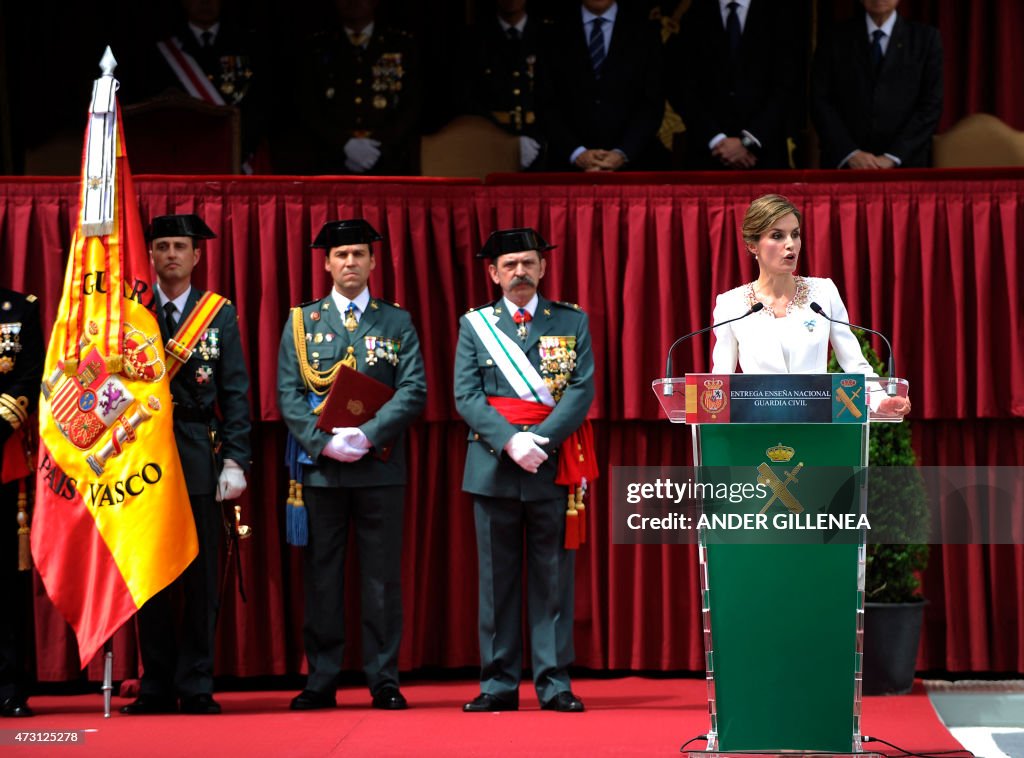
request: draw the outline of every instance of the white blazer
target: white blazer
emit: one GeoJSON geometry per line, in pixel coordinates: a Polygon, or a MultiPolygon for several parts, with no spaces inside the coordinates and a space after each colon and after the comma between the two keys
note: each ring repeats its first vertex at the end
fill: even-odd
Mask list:
{"type": "MultiPolygon", "coordinates": [[[[788,308],[786,317],[776,318],[769,308],[715,329],[716,340],[712,357],[712,373],[736,373],[737,361],[744,373],[784,374],[789,373],[823,373],[827,372],[828,346],[831,342],[838,361],[846,373],[859,373],[869,376],[878,376],[863,356],[858,342],[849,327],[830,322],[810,309],[811,302],[817,302],[826,314],[835,319],[849,321],[848,314],[836,287],[831,279],[796,276],[796,293],[788,308]]],[[[756,301],[752,282],[717,296],[713,324],[743,315],[756,301]]]]}

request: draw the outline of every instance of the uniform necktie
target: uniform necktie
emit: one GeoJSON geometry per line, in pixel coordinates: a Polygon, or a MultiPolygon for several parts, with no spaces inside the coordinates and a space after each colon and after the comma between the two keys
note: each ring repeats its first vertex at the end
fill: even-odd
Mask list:
{"type": "Polygon", "coordinates": [[[728,14],[726,22],[726,30],[731,53],[734,58],[737,56],[740,46],[742,32],[738,12],[739,3],[735,2],[730,2],[727,4],[728,14]]]}
{"type": "Polygon", "coordinates": [[[169,337],[173,338],[176,334],[177,328],[177,320],[175,316],[176,307],[173,302],[168,301],[163,306],[165,322],[169,337]]]}
{"type": "Polygon", "coordinates": [[[604,37],[602,30],[602,26],[605,20],[600,17],[593,18],[591,31],[588,43],[588,47],[592,63],[593,69],[596,75],[600,76],[601,68],[606,57],[604,37]]]}
{"type": "Polygon", "coordinates": [[[203,49],[208,49],[212,47],[213,41],[213,33],[208,30],[201,32],[201,44],[203,49]]]}
{"type": "Polygon", "coordinates": [[[532,315],[524,308],[519,308],[515,314],[513,314],[513,320],[517,325],[517,335],[521,340],[525,341],[528,333],[528,324],[532,319],[532,315]]]}
{"type": "Polygon", "coordinates": [[[345,312],[344,327],[351,333],[357,329],[358,325],[358,321],[356,317],[356,307],[354,303],[350,303],[345,312]]]}
{"type": "Polygon", "coordinates": [[[870,59],[873,67],[877,70],[879,67],[884,56],[883,55],[881,41],[885,36],[885,32],[880,29],[877,29],[872,32],[873,39],[870,52],[870,59]]]}
{"type": "Polygon", "coordinates": [[[365,48],[366,44],[368,40],[368,35],[364,32],[360,32],[356,33],[353,33],[350,38],[353,45],[360,48],[365,48]]]}
{"type": "Polygon", "coordinates": [[[519,30],[515,27],[509,27],[506,33],[509,40],[513,42],[517,42],[520,38],[519,30]]]}

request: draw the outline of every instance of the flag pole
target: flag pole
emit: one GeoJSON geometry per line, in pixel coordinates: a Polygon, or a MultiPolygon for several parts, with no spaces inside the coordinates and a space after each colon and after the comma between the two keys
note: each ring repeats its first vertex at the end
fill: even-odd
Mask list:
{"type": "Polygon", "coordinates": [[[113,649],[112,638],[108,638],[104,644],[103,648],[104,654],[104,675],[102,688],[104,703],[104,718],[111,718],[111,704],[113,684],[112,681],[113,659],[113,649]]]}

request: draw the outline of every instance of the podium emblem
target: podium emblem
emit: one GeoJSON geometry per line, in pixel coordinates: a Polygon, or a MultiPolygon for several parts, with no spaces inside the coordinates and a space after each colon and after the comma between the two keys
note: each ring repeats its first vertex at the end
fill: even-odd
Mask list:
{"type": "Polygon", "coordinates": [[[723,388],[725,382],[720,379],[708,379],[703,382],[705,388],[700,395],[700,399],[701,407],[710,414],[717,414],[723,411],[728,404],[728,398],[723,388]]]}

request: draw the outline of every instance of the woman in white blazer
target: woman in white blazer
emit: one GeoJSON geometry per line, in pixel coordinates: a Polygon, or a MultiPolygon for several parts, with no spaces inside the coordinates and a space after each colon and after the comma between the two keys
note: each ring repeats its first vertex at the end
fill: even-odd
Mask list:
{"type": "MultiPolygon", "coordinates": [[[[839,321],[849,321],[848,312],[832,279],[795,275],[801,249],[801,212],[785,197],[773,194],[754,199],[745,214],[742,231],[747,252],[753,255],[759,267],[759,275],[755,281],[730,290],[717,297],[713,319],[715,323],[741,316],[759,301],[763,309],[742,319],[714,329],[716,340],[712,357],[712,373],[735,373],[738,364],[744,373],[825,373],[830,343],[844,372],[878,376],[862,354],[859,344],[849,327],[831,322],[811,310],[811,303],[817,302],[827,315],[839,321]]],[[[882,401],[886,412],[905,414],[911,406],[907,398],[887,398],[882,401]]]]}

